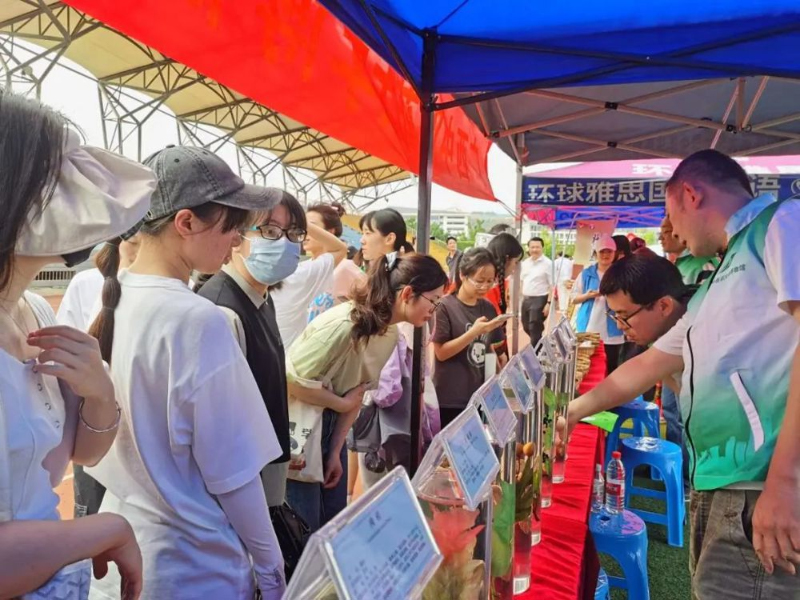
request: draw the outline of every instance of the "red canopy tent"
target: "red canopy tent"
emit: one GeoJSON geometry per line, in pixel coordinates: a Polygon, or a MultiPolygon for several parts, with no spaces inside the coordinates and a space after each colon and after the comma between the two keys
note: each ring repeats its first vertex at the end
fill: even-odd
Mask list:
{"type": "MultiPolygon", "coordinates": [[[[371,49],[314,0],[172,0],[165,2],[158,0],[67,0],[67,4],[250,98],[337,139],[416,174],[419,166],[420,102],[412,87],[371,49]]],[[[461,110],[437,113],[435,127],[434,181],[444,187],[476,198],[494,199],[488,178],[487,157],[491,143],[461,110]]]]}

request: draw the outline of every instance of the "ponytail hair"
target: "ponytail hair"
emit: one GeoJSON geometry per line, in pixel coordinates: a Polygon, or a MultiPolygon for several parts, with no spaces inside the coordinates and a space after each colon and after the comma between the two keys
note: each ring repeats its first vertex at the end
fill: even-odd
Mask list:
{"type": "Polygon", "coordinates": [[[405,220],[397,210],[391,208],[387,208],[376,211],[365,216],[361,223],[362,229],[365,227],[372,231],[378,231],[382,236],[387,236],[392,233],[395,235],[394,251],[408,254],[416,252],[413,245],[407,241],[407,228],[405,220]]]}
{"type": "Polygon", "coordinates": [[[480,247],[476,247],[468,250],[462,255],[456,268],[455,287],[452,293],[457,293],[460,289],[465,278],[473,276],[482,268],[486,266],[493,266],[497,272],[496,260],[493,255],[487,248],[480,247]]]}
{"type": "MultiPolygon", "coordinates": [[[[102,357],[107,363],[111,364],[115,317],[114,312],[121,299],[121,286],[117,278],[120,262],[120,251],[119,246],[123,237],[118,237],[106,244],[96,257],[96,264],[104,278],[102,297],[102,309],[87,333],[98,339],[102,357]]],[[[248,211],[211,202],[207,202],[190,209],[199,219],[211,227],[220,224],[222,232],[229,232],[248,225],[252,217],[248,211]]],[[[163,234],[174,221],[175,213],[154,220],[142,222],[138,232],[144,236],[156,238],[163,234]]],[[[305,223],[304,212],[302,218],[305,223]]],[[[132,234],[128,232],[124,237],[132,234]]]]}
{"type": "Polygon", "coordinates": [[[114,312],[121,299],[121,285],[117,278],[120,261],[120,244],[123,238],[119,237],[106,243],[95,257],[95,264],[104,278],[102,293],[102,309],[87,332],[98,340],[102,358],[110,365],[112,350],[115,319],[114,312]]]}
{"type": "Polygon", "coordinates": [[[506,264],[508,260],[514,258],[521,259],[524,255],[524,249],[516,238],[509,233],[504,232],[498,234],[491,240],[487,246],[488,250],[494,255],[498,280],[498,284],[500,288],[500,305],[501,313],[507,313],[506,290],[505,282],[506,276],[506,264]]]}
{"type": "Polygon", "coordinates": [[[358,287],[353,294],[353,308],[350,315],[353,326],[350,336],[354,344],[368,341],[369,337],[385,334],[390,324],[398,292],[407,286],[411,287],[415,297],[447,285],[448,278],[438,261],[431,256],[413,253],[400,256],[393,253],[373,261],[366,284],[358,287]]]}

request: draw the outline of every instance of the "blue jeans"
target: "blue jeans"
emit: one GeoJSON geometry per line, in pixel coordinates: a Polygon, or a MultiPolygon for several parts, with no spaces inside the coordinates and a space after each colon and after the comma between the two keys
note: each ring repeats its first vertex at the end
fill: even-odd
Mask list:
{"type": "MultiPolygon", "coordinates": [[[[343,470],[342,477],[334,488],[324,489],[322,483],[310,483],[291,480],[287,482],[286,498],[288,503],[306,522],[313,533],[328,522],[347,506],[347,449],[344,443],[340,453],[340,457],[343,470]]],[[[322,437],[323,463],[327,464],[329,446],[338,414],[327,409],[323,412],[323,432],[322,437]]]]}
{"type": "Polygon", "coordinates": [[[683,472],[684,480],[689,480],[689,454],[684,439],[684,428],[681,416],[679,403],[676,394],[669,388],[666,385],[662,387],[662,393],[661,397],[663,414],[666,421],[666,439],[676,444],[681,447],[683,455],[683,472]]]}

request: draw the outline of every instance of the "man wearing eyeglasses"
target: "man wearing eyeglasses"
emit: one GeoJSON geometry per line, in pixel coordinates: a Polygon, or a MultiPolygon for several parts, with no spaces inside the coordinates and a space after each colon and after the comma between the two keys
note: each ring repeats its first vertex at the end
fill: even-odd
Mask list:
{"type": "MultiPolygon", "coordinates": [[[[644,347],[650,346],[671,329],[685,313],[694,289],[684,285],[680,271],[667,259],[651,254],[634,253],[629,257],[616,262],[608,269],[600,285],[600,294],[605,296],[608,309],[608,316],[614,318],[628,341],[644,347]]],[[[677,395],[682,374],[678,372],[673,376],[665,379],[662,391],[662,407],[667,426],[666,435],[668,440],[682,447],[685,459],[684,470],[688,479],[688,452],[683,441],[683,428],[677,395]]]]}
{"type": "Polygon", "coordinates": [[[681,405],[691,459],[691,565],[694,597],[698,600],[800,600],[800,460],[800,270],[797,266],[797,240],[800,235],[800,199],[777,200],[768,193],[755,198],[746,172],[731,158],[713,150],[703,150],[682,161],[666,185],[666,203],[675,234],[695,256],[724,255],[719,268],[700,286],[680,321],[650,349],[628,362],[590,392],[570,404],[569,423],[630,400],[662,378],[682,369],[681,405]]]}

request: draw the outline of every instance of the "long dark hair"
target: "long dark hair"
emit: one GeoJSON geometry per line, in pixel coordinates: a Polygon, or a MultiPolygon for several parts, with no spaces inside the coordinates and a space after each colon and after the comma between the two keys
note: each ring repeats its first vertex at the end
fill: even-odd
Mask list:
{"type": "Polygon", "coordinates": [[[385,236],[394,233],[396,237],[393,250],[398,251],[402,250],[407,253],[414,253],[414,248],[407,240],[407,227],[404,219],[400,213],[394,209],[388,208],[376,211],[372,213],[369,219],[363,222],[363,226],[366,226],[369,230],[378,232],[385,236]]]}
{"type": "Polygon", "coordinates": [[[0,89],[0,193],[3,215],[0,219],[0,291],[7,287],[14,271],[14,250],[25,224],[33,217],[40,213],[52,197],[61,167],[67,120],[60,114],[37,101],[11,94],[0,89]]]}
{"type": "MultiPolygon", "coordinates": [[[[97,260],[97,266],[104,278],[102,294],[102,309],[90,327],[88,333],[98,339],[102,357],[106,362],[111,363],[115,319],[114,314],[121,298],[121,286],[117,278],[120,260],[119,249],[120,238],[110,241],[102,261],[97,260]]],[[[225,206],[211,202],[190,209],[200,220],[212,227],[221,223],[223,232],[229,232],[244,227],[250,223],[251,216],[249,212],[244,210],[225,206]]],[[[143,223],[139,231],[143,236],[159,237],[174,220],[175,213],[155,220],[143,223]]]]}
{"type": "Polygon", "coordinates": [[[372,336],[385,334],[390,323],[397,294],[406,286],[410,286],[416,296],[432,291],[444,286],[448,283],[448,278],[441,266],[433,257],[421,254],[411,253],[396,258],[391,268],[389,260],[385,255],[372,263],[367,282],[363,285],[356,288],[353,294],[353,308],[349,316],[353,324],[351,338],[354,344],[366,341],[372,336]]]}
{"type": "Polygon", "coordinates": [[[485,266],[493,266],[497,272],[496,260],[492,252],[485,248],[478,247],[467,250],[462,256],[456,272],[455,288],[452,293],[457,293],[461,288],[464,278],[474,276],[478,270],[485,266]]]}
{"type": "Polygon", "coordinates": [[[499,301],[501,313],[507,312],[506,291],[506,264],[508,260],[514,258],[521,259],[524,255],[524,249],[517,239],[512,235],[508,233],[500,233],[493,238],[489,243],[487,248],[495,257],[498,282],[500,289],[500,299],[499,301]]]}

